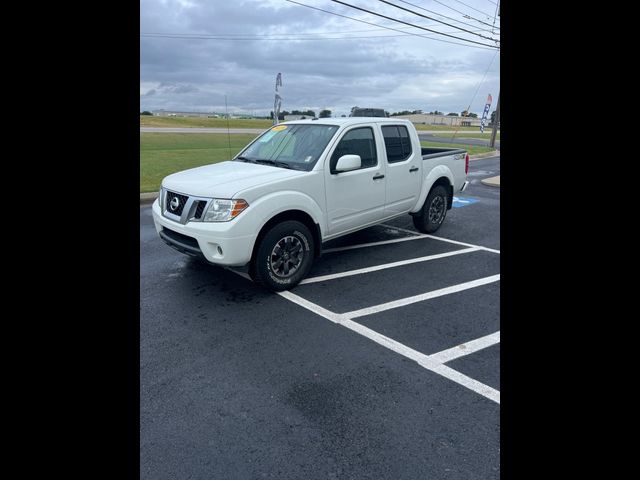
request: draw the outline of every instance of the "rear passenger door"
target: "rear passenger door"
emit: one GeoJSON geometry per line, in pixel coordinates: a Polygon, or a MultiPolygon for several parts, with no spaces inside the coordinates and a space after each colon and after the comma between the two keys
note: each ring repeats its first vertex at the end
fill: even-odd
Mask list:
{"type": "Polygon", "coordinates": [[[386,156],[386,174],[387,178],[386,187],[386,200],[385,217],[408,212],[414,207],[420,193],[422,160],[421,151],[414,151],[408,129],[405,125],[381,125],[382,136],[384,140],[386,156]]]}
{"type": "Polygon", "coordinates": [[[333,150],[327,158],[324,170],[326,195],[328,232],[331,235],[354,230],[361,226],[380,220],[384,217],[385,197],[385,164],[379,153],[383,147],[379,142],[379,135],[375,135],[373,126],[356,126],[345,131],[333,150]],[[362,164],[361,169],[345,172],[336,172],[335,167],[339,158],[348,154],[360,155],[362,164]]]}

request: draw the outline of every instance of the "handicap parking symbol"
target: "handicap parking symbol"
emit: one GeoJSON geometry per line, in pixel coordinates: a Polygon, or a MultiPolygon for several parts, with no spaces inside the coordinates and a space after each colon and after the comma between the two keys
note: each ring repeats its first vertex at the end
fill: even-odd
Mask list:
{"type": "Polygon", "coordinates": [[[479,200],[474,198],[468,197],[462,197],[454,196],[453,199],[453,207],[456,208],[465,206],[470,205],[479,201],[479,200]]]}

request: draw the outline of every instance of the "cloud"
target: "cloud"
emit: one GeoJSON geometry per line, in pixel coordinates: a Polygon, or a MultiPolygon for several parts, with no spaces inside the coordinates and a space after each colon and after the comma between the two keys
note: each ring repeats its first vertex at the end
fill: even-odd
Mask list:
{"type": "MultiPolygon", "coordinates": [[[[281,71],[283,79],[281,92],[283,109],[331,109],[335,115],[347,114],[353,105],[380,107],[392,112],[407,109],[462,111],[472,102],[471,111],[481,113],[487,93],[497,95],[499,87],[499,53],[483,81],[483,76],[495,52],[449,44],[415,36],[396,37],[399,33],[381,29],[281,1],[254,1],[212,2],[192,0],[142,0],[140,32],[146,34],[183,34],[191,38],[168,38],[140,36],[141,109],[165,109],[211,111],[223,111],[225,94],[232,112],[266,114],[272,109],[276,74],[281,71]],[[198,36],[225,36],[217,39],[192,38],[198,36]],[[347,36],[384,38],[334,39],[347,36]]],[[[317,3],[310,0],[299,0],[304,3],[378,24],[392,25],[399,30],[427,33],[328,2],[317,3]]],[[[374,5],[354,0],[350,2],[382,13],[443,31],[453,31],[450,27],[439,25],[382,4],[374,5]]],[[[468,4],[488,12],[487,2],[468,0],[468,4]]],[[[446,15],[455,13],[436,6],[428,6],[446,15]]]]}

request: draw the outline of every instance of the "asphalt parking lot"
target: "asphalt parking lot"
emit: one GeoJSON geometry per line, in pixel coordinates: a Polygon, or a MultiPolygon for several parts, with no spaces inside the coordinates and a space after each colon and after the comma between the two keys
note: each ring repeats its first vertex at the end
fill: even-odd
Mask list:
{"type": "Polygon", "coordinates": [[[149,206],[140,207],[140,355],[141,479],[383,479],[496,479],[500,477],[500,281],[499,188],[482,185],[480,179],[501,174],[499,157],[471,161],[468,189],[458,196],[443,225],[433,237],[417,233],[408,215],[325,244],[324,253],[306,280],[292,291],[276,294],[260,289],[237,272],[198,263],[168,247],[156,235],[149,206]]]}

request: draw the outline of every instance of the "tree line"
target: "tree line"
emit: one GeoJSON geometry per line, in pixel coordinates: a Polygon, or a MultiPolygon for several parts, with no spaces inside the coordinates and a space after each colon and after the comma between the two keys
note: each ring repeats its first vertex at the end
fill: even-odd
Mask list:
{"type": "MultiPolygon", "coordinates": [[[[451,112],[447,113],[446,116],[458,116],[472,118],[478,118],[477,113],[469,112],[465,110],[459,114],[455,112],[451,112]]],[[[416,110],[412,111],[404,110],[405,111],[395,112],[390,114],[390,116],[400,116],[420,114],[425,114],[422,110],[416,110]]],[[[430,111],[426,114],[432,115],[445,115],[442,111],[434,110],[435,111],[430,111]]]]}
{"type": "MultiPolygon", "coordinates": [[[[279,112],[278,120],[284,120],[285,116],[292,115],[298,115],[303,116],[309,118],[316,118],[316,114],[314,110],[309,110],[303,111],[297,110],[287,111],[286,110],[279,112]]],[[[332,110],[323,109],[325,110],[321,110],[318,118],[331,118],[332,110]]],[[[274,117],[274,112],[270,110],[270,118],[273,119],[274,117]]]]}

